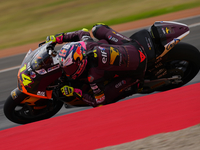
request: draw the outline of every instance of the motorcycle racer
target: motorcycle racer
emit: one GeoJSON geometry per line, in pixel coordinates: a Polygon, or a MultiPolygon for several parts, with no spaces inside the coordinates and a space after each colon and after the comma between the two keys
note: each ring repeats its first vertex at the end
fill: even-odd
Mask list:
{"type": "Polygon", "coordinates": [[[81,97],[83,101],[94,107],[98,106],[112,103],[117,101],[120,99],[133,94],[139,90],[143,81],[145,70],[146,72],[147,57],[145,53],[144,49],[140,43],[122,35],[104,24],[98,23],[92,27],[92,32],[94,36],[98,41],[94,41],[87,29],[83,29],[78,31],[48,36],[46,42],[50,42],[61,44],[64,42],[71,42],[64,45],[59,52],[59,58],[60,64],[64,71],[67,76],[75,80],[80,80],[84,78],[88,78],[86,82],[89,82],[90,86],[93,91],[92,94],[79,92],[75,92],[78,90],[66,85],[61,88],[61,92],[66,96],[72,96],[74,92],[79,93],[78,95],[81,97]],[[104,83],[108,80],[112,82],[104,83]]]}

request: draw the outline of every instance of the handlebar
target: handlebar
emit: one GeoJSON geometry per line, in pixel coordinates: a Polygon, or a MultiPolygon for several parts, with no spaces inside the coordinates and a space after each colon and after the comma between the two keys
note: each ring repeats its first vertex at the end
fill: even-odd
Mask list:
{"type": "MultiPolygon", "coordinates": [[[[47,50],[48,54],[51,49],[51,51],[49,55],[52,55],[54,58],[57,54],[58,53],[54,50],[56,43],[51,43],[47,46],[47,50]]],[[[40,43],[39,43],[38,47],[40,47],[47,42],[45,41],[40,43]]]]}
{"type": "Polygon", "coordinates": [[[46,41],[39,43],[38,47],[39,47],[46,43],[46,41]]]}

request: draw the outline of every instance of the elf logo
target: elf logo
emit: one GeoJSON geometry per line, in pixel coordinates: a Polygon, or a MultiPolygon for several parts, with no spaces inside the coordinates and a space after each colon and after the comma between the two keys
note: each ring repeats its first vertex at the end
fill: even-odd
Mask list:
{"type": "Polygon", "coordinates": [[[107,61],[107,53],[103,50],[101,50],[102,59],[102,63],[104,63],[104,65],[107,61]]]}

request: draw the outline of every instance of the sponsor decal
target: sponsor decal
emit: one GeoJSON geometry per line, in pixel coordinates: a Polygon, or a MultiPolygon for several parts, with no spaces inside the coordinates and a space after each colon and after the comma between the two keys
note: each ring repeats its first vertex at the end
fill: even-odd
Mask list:
{"type": "Polygon", "coordinates": [[[18,96],[19,95],[17,95],[15,90],[14,89],[11,93],[11,96],[14,101],[18,96]]]}
{"type": "Polygon", "coordinates": [[[99,49],[104,51],[106,49],[104,48],[100,46],[99,45],[99,49]]]}
{"type": "Polygon", "coordinates": [[[146,37],[145,37],[147,45],[150,51],[152,49],[152,45],[150,39],[146,37]]]}
{"type": "Polygon", "coordinates": [[[33,83],[32,79],[27,75],[23,73],[21,76],[22,78],[22,82],[25,87],[28,87],[26,86],[30,87],[28,86],[33,83]]]}
{"type": "Polygon", "coordinates": [[[65,57],[67,52],[65,49],[61,49],[59,53],[59,56],[65,57]]]}
{"type": "Polygon", "coordinates": [[[97,104],[101,103],[105,100],[105,96],[106,95],[102,94],[98,96],[95,96],[95,97],[97,104]]]}
{"type": "Polygon", "coordinates": [[[103,50],[101,50],[102,60],[102,62],[104,65],[107,61],[107,53],[103,50]]]}
{"type": "Polygon", "coordinates": [[[63,59],[61,59],[61,62],[63,62],[63,66],[68,66],[72,64],[73,62],[72,55],[72,51],[65,60],[63,59]]]}
{"type": "Polygon", "coordinates": [[[110,35],[109,34],[108,39],[115,42],[118,42],[118,39],[114,37],[113,37],[110,35]]]}
{"type": "Polygon", "coordinates": [[[167,44],[166,49],[167,50],[169,50],[173,48],[180,40],[181,39],[174,39],[173,41],[167,44]]]}
{"type": "Polygon", "coordinates": [[[97,56],[96,51],[97,53],[97,50],[93,50],[94,55],[95,59],[97,56]]]}
{"type": "Polygon", "coordinates": [[[62,62],[63,62],[63,58],[58,59],[62,62]]]}
{"type": "Polygon", "coordinates": [[[114,34],[122,38],[123,39],[127,40],[128,41],[132,41],[130,39],[120,34],[113,31],[114,34]]]}
{"type": "Polygon", "coordinates": [[[86,56],[86,52],[84,50],[83,52],[83,56],[86,56]]]}
{"type": "Polygon", "coordinates": [[[24,64],[24,66],[20,69],[20,73],[24,71],[25,69],[26,71],[26,64],[24,64]]]}
{"type": "Polygon", "coordinates": [[[166,34],[165,30],[166,29],[162,28],[163,33],[166,34]]]}
{"type": "Polygon", "coordinates": [[[63,66],[68,66],[72,64],[73,62],[72,58],[70,57],[69,57],[64,61],[63,66]]]}
{"type": "Polygon", "coordinates": [[[116,48],[110,47],[110,64],[113,65],[117,56],[119,56],[119,52],[116,48]]]}
{"type": "Polygon", "coordinates": [[[77,58],[79,58],[81,62],[83,58],[83,57],[81,49],[81,45],[80,47],[79,45],[76,51],[73,56],[73,58],[76,62],[77,58]]]}
{"type": "Polygon", "coordinates": [[[36,72],[41,75],[43,75],[47,73],[45,69],[39,69],[41,70],[37,70],[36,72]]]}
{"type": "Polygon", "coordinates": [[[65,49],[69,49],[71,45],[70,44],[66,44],[61,48],[65,49]]]}
{"type": "Polygon", "coordinates": [[[55,70],[59,68],[60,67],[59,64],[57,65],[50,68],[49,67],[47,71],[50,72],[55,70]]]}
{"type": "Polygon", "coordinates": [[[144,61],[146,58],[146,56],[139,50],[138,50],[140,57],[140,63],[144,61]]]}
{"type": "Polygon", "coordinates": [[[30,73],[30,77],[33,78],[37,77],[36,76],[35,72],[31,71],[30,73]]]}
{"type": "Polygon", "coordinates": [[[115,85],[115,89],[116,88],[122,87],[121,86],[126,84],[126,80],[123,80],[121,81],[115,85]]]}
{"type": "Polygon", "coordinates": [[[167,34],[171,33],[171,30],[170,29],[166,27],[166,32],[167,34]]]}
{"type": "Polygon", "coordinates": [[[45,96],[45,92],[43,91],[39,91],[38,90],[37,95],[44,96],[45,96]]]}
{"type": "Polygon", "coordinates": [[[165,27],[167,28],[161,28],[164,34],[169,34],[174,33],[174,29],[170,27],[165,27]]]}

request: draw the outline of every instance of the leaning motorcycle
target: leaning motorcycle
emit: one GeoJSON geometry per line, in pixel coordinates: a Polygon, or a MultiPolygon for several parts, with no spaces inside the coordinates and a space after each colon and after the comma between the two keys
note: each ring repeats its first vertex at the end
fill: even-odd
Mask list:
{"type": "MultiPolygon", "coordinates": [[[[60,67],[57,52],[49,46],[52,43],[46,43],[42,42],[36,50],[32,51],[30,49],[25,57],[18,72],[18,84],[17,88],[13,90],[7,99],[4,106],[4,114],[10,121],[21,124],[29,123],[49,118],[55,115],[65,103],[66,106],[89,106],[81,100],[80,94],[75,94],[71,97],[66,97],[61,94],[60,89],[62,86],[67,84],[75,88],[80,89],[85,92],[92,92],[90,86],[80,81],[75,81],[65,76],[61,68],[60,67]]],[[[194,78],[200,70],[200,54],[197,48],[187,43],[180,42],[183,38],[189,34],[189,29],[187,25],[175,22],[162,21],[160,22],[155,22],[148,30],[144,29],[133,34],[130,38],[139,42],[144,48],[147,55],[148,61],[143,88],[139,93],[150,93],[156,91],[163,91],[183,86],[194,78]]]]}

